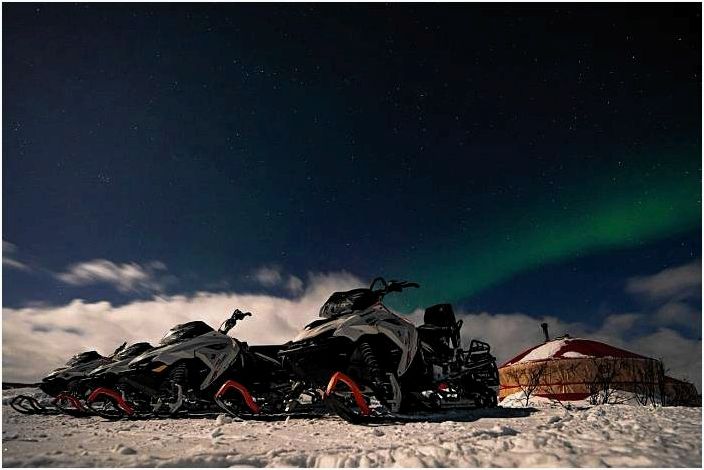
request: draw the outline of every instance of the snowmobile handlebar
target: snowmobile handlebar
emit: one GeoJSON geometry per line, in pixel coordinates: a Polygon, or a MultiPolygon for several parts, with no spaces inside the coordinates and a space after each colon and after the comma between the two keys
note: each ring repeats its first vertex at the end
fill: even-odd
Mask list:
{"type": "Polygon", "coordinates": [[[236,309],[231,316],[231,319],[238,320],[242,320],[246,317],[248,316],[252,316],[252,312],[243,312],[238,309],[236,309]]]}
{"type": "Polygon", "coordinates": [[[418,288],[421,286],[419,284],[414,282],[404,281],[391,280],[387,282],[383,277],[376,277],[372,282],[370,286],[370,290],[382,297],[386,294],[393,292],[402,292],[403,289],[410,288],[418,288]],[[377,283],[380,283],[383,287],[375,290],[374,288],[377,283]]]}
{"type": "Polygon", "coordinates": [[[236,325],[237,321],[242,320],[248,316],[252,316],[252,312],[243,312],[236,308],[229,319],[225,320],[219,329],[220,333],[226,334],[236,325]]]}
{"type": "Polygon", "coordinates": [[[112,354],[111,356],[116,356],[116,355],[124,350],[127,344],[127,342],[123,342],[112,354]]]}

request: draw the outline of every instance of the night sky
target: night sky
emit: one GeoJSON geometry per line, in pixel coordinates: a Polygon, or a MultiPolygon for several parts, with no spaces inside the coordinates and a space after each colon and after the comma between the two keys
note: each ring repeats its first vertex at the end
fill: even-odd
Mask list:
{"type": "Polygon", "coordinates": [[[419,281],[424,287],[398,308],[450,301],[470,310],[555,315],[570,321],[597,322],[607,314],[636,308],[635,300],[623,291],[626,280],[701,259],[701,5],[458,5],[365,5],[3,4],[3,239],[17,247],[13,255],[34,269],[3,268],[3,304],[13,308],[37,302],[59,305],[77,298],[125,303],[153,292],[121,292],[106,285],[68,286],[51,275],[76,262],[102,258],[117,263],[162,261],[172,276],[166,294],[187,294],[199,291],[262,291],[249,274],[261,266],[276,266],[305,280],[308,272],[347,271],[366,280],[378,275],[419,281]]]}

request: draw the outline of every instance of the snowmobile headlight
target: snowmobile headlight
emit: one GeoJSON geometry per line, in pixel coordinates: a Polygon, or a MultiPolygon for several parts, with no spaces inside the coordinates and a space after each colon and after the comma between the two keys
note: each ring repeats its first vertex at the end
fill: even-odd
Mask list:
{"type": "Polygon", "coordinates": [[[168,366],[165,364],[161,364],[156,367],[152,369],[152,372],[159,373],[164,371],[168,366]]]}

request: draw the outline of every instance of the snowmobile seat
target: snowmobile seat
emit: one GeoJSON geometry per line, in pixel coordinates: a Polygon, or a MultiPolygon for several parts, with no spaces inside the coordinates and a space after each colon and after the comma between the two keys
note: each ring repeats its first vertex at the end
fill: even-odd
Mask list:
{"type": "Polygon", "coordinates": [[[435,352],[441,356],[452,356],[454,349],[459,347],[460,329],[463,321],[456,322],[455,315],[451,304],[439,304],[426,308],[424,316],[424,324],[417,328],[421,340],[428,344],[435,352]]]}
{"type": "Polygon", "coordinates": [[[424,315],[424,324],[444,327],[454,327],[456,323],[455,315],[451,304],[439,304],[426,308],[424,315]]]}

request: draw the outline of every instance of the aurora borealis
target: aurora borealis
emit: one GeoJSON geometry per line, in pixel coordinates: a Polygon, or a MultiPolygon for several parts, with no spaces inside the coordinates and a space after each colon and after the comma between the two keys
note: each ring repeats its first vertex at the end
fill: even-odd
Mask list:
{"type": "Polygon", "coordinates": [[[348,5],[168,4],[82,5],[3,4],[3,175],[4,304],[12,308],[40,302],[59,306],[77,299],[125,304],[157,295],[190,295],[197,292],[249,292],[294,297],[307,287],[309,274],[343,272],[369,280],[378,275],[421,282],[422,289],[388,301],[403,310],[446,301],[494,312],[516,309],[529,314],[573,315],[595,321],[615,310],[639,307],[623,290],[625,280],[701,259],[701,5],[554,5],[348,5]],[[93,260],[114,270],[98,279],[66,275],[73,265],[93,260]],[[252,274],[263,267],[274,275],[262,281],[252,274]],[[131,277],[124,281],[115,273],[122,269],[131,277]]]}
{"type": "Polygon", "coordinates": [[[557,208],[545,201],[538,201],[502,215],[497,215],[491,226],[491,233],[473,233],[465,237],[449,237],[426,254],[417,256],[405,266],[422,285],[423,289],[406,294],[398,305],[408,309],[430,304],[440,299],[453,302],[460,301],[521,271],[526,271],[557,261],[585,256],[612,248],[640,246],[657,239],[697,229],[701,223],[700,174],[696,164],[697,148],[679,149],[675,152],[662,154],[659,158],[641,159],[640,165],[650,160],[650,167],[627,169],[604,176],[574,182],[563,195],[557,208]],[[654,161],[667,162],[668,166],[658,165],[654,161]]]}

